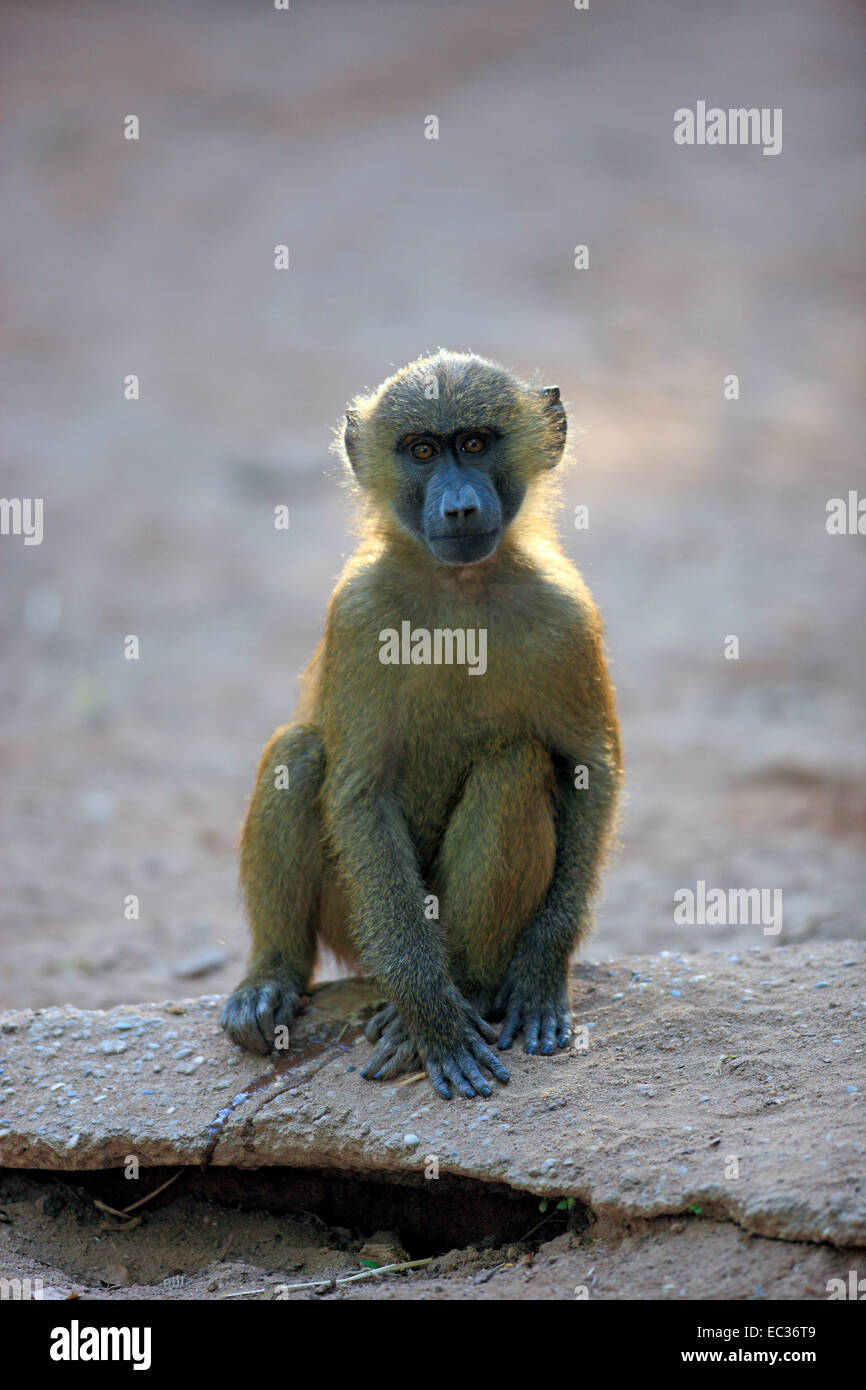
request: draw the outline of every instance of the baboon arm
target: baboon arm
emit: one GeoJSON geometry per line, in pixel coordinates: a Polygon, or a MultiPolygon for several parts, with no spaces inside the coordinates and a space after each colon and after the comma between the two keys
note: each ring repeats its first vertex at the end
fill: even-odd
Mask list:
{"type": "Polygon", "coordinates": [[[350,911],[353,936],[365,965],[390,993],[405,1022],[423,1043],[456,1029],[462,1000],[449,975],[443,932],[438,921],[425,918],[425,894],[414,846],[396,792],[395,780],[404,734],[399,725],[399,684],[406,678],[404,669],[380,664],[375,636],[381,624],[375,590],[367,576],[333,599],[329,614],[322,675],[322,708],[327,764],[322,800],[326,836],[338,867],[350,911]]]}
{"type": "Polygon", "coordinates": [[[338,762],[326,781],[325,800],[328,835],[338,863],[352,915],[355,940],[367,968],[387,988],[407,1022],[424,1039],[441,1029],[444,999],[455,992],[448,973],[443,936],[438,922],[424,919],[425,891],[419,874],[415,852],[404,819],[393,795],[354,770],[342,770],[338,762]]]}
{"type": "Polygon", "coordinates": [[[568,1044],[570,1033],[570,1011],[567,980],[568,959],[573,948],[590,924],[590,907],[613,822],[619,771],[602,758],[592,760],[571,754],[561,771],[555,801],[556,855],[553,877],[543,904],[521,934],[496,1003],[504,1018],[498,1047],[508,1049],[519,1031],[523,1031],[526,1052],[547,1054],[568,1044]],[[571,770],[576,764],[588,767],[589,783],[581,789],[574,788],[571,770]]]}
{"type": "Polygon", "coordinates": [[[619,774],[603,759],[592,763],[577,758],[568,770],[581,763],[588,768],[589,785],[579,790],[567,774],[561,781],[556,800],[555,814],[557,850],[553,877],[545,900],[536,918],[527,930],[532,939],[525,944],[536,959],[564,965],[573,947],[588,928],[590,903],[596,890],[614,819],[619,774]]]}

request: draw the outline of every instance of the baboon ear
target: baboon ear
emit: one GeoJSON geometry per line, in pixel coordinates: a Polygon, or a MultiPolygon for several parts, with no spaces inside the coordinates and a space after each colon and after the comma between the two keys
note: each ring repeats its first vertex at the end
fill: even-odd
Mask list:
{"type": "Polygon", "coordinates": [[[542,401],[545,416],[552,426],[551,432],[553,444],[548,456],[549,460],[547,467],[552,470],[559,462],[564,449],[567,433],[567,419],[565,410],[560,397],[560,390],[558,386],[551,386],[542,389],[539,393],[542,401]]]}
{"type": "Polygon", "coordinates": [[[344,445],[347,457],[354,471],[357,465],[357,447],[359,432],[357,411],[347,409],[345,418],[344,445]]]}

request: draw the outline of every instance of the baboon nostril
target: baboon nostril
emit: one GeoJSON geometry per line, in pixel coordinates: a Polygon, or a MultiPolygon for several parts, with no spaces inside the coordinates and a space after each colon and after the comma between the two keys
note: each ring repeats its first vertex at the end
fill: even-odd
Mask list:
{"type": "Polygon", "coordinates": [[[450,523],[462,522],[478,513],[480,509],[479,498],[474,488],[468,484],[460,487],[446,491],[441,504],[441,516],[450,523]]]}
{"type": "Polygon", "coordinates": [[[463,520],[470,516],[475,514],[478,510],[478,505],[474,502],[449,506],[443,508],[443,516],[452,521],[463,520]]]}

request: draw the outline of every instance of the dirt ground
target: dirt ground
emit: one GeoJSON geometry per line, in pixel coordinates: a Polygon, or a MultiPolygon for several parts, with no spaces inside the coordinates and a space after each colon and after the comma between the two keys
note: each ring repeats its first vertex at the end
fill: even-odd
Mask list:
{"type": "MultiPolygon", "coordinates": [[[[277,14],[249,0],[137,5],[10,0],[2,16],[4,345],[3,496],[44,497],[43,544],[0,536],[0,953],[0,1007],[116,1004],[230,990],[246,954],[233,847],[262,742],[291,712],[298,674],[316,642],[328,594],[351,543],[347,508],[328,443],[348,397],[436,344],[483,352],[559,383],[577,433],[577,461],[564,480],[563,536],[603,609],[623,728],[630,796],[621,844],[587,955],[857,938],[866,933],[866,785],[863,537],[827,535],[826,500],[864,486],[857,284],[862,176],[862,23],[853,4],[774,0],[710,7],[669,0],[638,7],[623,0],[585,12],[512,0],[449,6],[334,0],[277,14]],[[784,151],[768,159],[756,148],[680,148],[672,142],[673,108],[698,101],[784,108],[784,151]],[[673,892],[702,878],[710,886],[781,888],[784,929],[674,926],[673,892]],[[273,270],[275,244],[290,245],[291,270],[273,270]],[[126,114],[140,116],[140,141],[121,138],[126,114]],[[590,506],[589,530],[568,524],[578,502],[590,506]],[[291,530],[273,529],[276,504],[290,506],[291,530]],[[590,246],[590,269],[573,269],[575,244],[590,246]],[[124,400],[126,374],[140,376],[141,399],[124,400]],[[423,139],[426,114],[439,115],[440,140],[423,139]],[[140,660],[124,660],[125,635],[140,637],[140,660]],[[738,374],[740,399],[724,400],[723,379],[738,374]],[[724,659],[727,635],[739,636],[740,660],[724,659]],[[139,897],[140,920],[125,920],[124,900],[139,897]]],[[[231,1256],[270,1269],[238,1235],[231,1256]]],[[[472,1288],[489,1297],[526,1270],[472,1288]]],[[[316,1245],[303,1270],[333,1269],[316,1245]]]]}

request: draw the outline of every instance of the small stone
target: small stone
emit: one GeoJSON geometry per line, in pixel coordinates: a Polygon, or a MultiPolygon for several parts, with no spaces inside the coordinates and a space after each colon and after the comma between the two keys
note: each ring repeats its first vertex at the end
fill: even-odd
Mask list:
{"type": "Polygon", "coordinates": [[[408,1147],[414,1147],[420,1143],[420,1137],[413,1133],[408,1133],[404,1135],[403,1143],[408,1147]]]}
{"type": "Polygon", "coordinates": [[[189,1075],[195,1072],[204,1062],[205,1058],[201,1055],[188,1062],[183,1062],[176,1065],[174,1069],[177,1073],[184,1075],[189,1075]]]}

